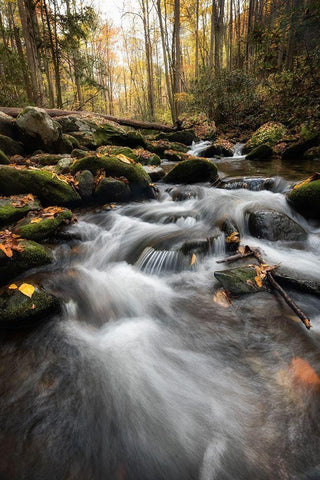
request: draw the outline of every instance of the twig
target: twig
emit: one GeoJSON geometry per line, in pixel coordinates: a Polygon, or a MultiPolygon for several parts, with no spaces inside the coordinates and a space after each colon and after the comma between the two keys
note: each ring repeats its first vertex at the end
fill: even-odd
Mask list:
{"type": "Polygon", "coordinates": [[[246,245],[244,253],[238,253],[234,255],[228,257],[222,260],[217,261],[216,263],[231,263],[240,259],[255,255],[254,250],[247,246],[246,245]]]}

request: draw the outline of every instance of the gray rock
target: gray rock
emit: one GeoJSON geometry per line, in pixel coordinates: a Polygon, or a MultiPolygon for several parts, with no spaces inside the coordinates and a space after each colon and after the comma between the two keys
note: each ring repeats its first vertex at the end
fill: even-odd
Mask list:
{"type": "Polygon", "coordinates": [[[44,109],[28,106],[19,115],[16,121],[16,124],[20,138],[30,152],[39,148],[48,151],[54,151],[62,136],[62,131],[60,125],[49,116],[44,109]]]}
{"type": "Polygon", "coordinates": [[[165,176],[165,172],[163,168],[162,167],[150,166],[143,166],[143,167],[145,171],[150,177],[151,181],[155,182],[160,180],[165,176]]]}
{"type": "Polygon", "coordinates": [[[14,137],[15,132],[14,131],[14,119],[8,115],[2,112],[0,112],[0,134],[10,137],[14,137]]]}
{"type": "Polygon", "coordinates": [[[264,283],[261,288],[256,284],[255,278],[257,274],[255,268],[252,266],[246,266],[214,272],[214,275],[226,290],[232,294],[238,295],[243,294],[254,293],[266,290],[264,283]]]}
{"type": "Polygon", "coordinates": [[[94,177],[92,173],[88,170],[84,170],[77,175],[78,185],[78,191],[82,199],[86,200],[92,198],[94,187],[94,177]]]}
{"type": "Polygon", "coordinates": [[[258,238],[262,238],[273,241],[281,240],[290,241],[298,241],[307,239],[307,232],[297,223],[285,214],[272,210],[262,210],[258,211],[250,212],[248,226],[249,224],[249,230],[252,235],[258,238]]]}

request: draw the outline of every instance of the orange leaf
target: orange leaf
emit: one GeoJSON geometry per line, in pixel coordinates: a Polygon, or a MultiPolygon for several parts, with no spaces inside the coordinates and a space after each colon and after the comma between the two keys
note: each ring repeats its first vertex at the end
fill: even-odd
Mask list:
{"type": "Polygon", "coordinates": [[[26,296],[29,296],[27,297],[31,298],[35,290],[35,287],[32,285],[25,283],[24,283],[19,287],[19,291],[26,296]]]}
{"type": "Polygon", "coordinates": [[[16,284],[12,284],[7,288],[12,289],[17,289],[18,288],[16,284]]]}
{"type": "Polygon", "coordinates": [[[227,294],[225,290],[223,289],[224,288],[220,289],[214,294],[213,299],[214,302],[226,308],[228,308],[232,303],[227,294]]]}
{"type": "Polygon", "coordinates": [[[190,265],[191,266],[193,266],[195,264],[196,260],[196,255],[194,254],[192,254],[190,265]]]}
{"type": "Polygon", "coordinates": [[[42,221],[42,219],[40,218],[33,218],[31,221],[31,223],[38,223],[42,221]]]}

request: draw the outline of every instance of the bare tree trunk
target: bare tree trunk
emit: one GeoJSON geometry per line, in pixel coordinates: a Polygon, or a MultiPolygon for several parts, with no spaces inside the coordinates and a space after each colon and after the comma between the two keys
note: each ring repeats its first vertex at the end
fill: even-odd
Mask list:
{"type": "Polygon", "coordinates": [[[177,97],[181,90],[181,55],[180,32],[180,26],[181,28],[180,19],[180,0],[174,0],[174,101],[176,117],[177,119],[179,115],[179,102],[177,97]]]}

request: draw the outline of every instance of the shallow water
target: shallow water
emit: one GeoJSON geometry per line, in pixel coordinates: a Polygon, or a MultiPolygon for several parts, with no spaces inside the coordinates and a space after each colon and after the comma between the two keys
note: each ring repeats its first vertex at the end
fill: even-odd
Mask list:
{"type": "MultiPolygon", "coordinates": [[[[166,185],[162,185],[160,200],[130,204],[108,211],[83,214],[69,230],[80,236],[82,240],[57,248],[57,261],[47,280],[48,286],[64,299],[64,313],[30,332],[2,335],[1,388],[0,479],[166,480],[197,479],[201,480],[312,479],[320,478],[320,402],[320,325],[319,298],[292,291],[292,296],[310,317],[314,328],[308,332],[279,297],[269,292],[235,298],[229,309],[214,302],[213,295],[218,286],[213,273],[227,267],[216,262],[226,255],[223,238],[217,226],[224,216],[230,215],[239,228],[243,243],[261,247],[268,263],[279,263],[302,276],[319,280],[320,262],[320,226],[309,223],[288,206],[282,191],[221,190],[205,185],[184,187],[190,194],[187,200],[174,203],[166,185]],[[249,236],[246,211],[259,206],[273,208],[290,216],[308,231],[306,243],[266,242],[249,236]],[[180,249],[185,241],[212,238],[208,254],[183,254],[180,249]]],[[[300,173],[294,170],[284,178],[295,181],[300,173]]],[[[225,173],[236,175],[236,168],[225,173]]]]}

